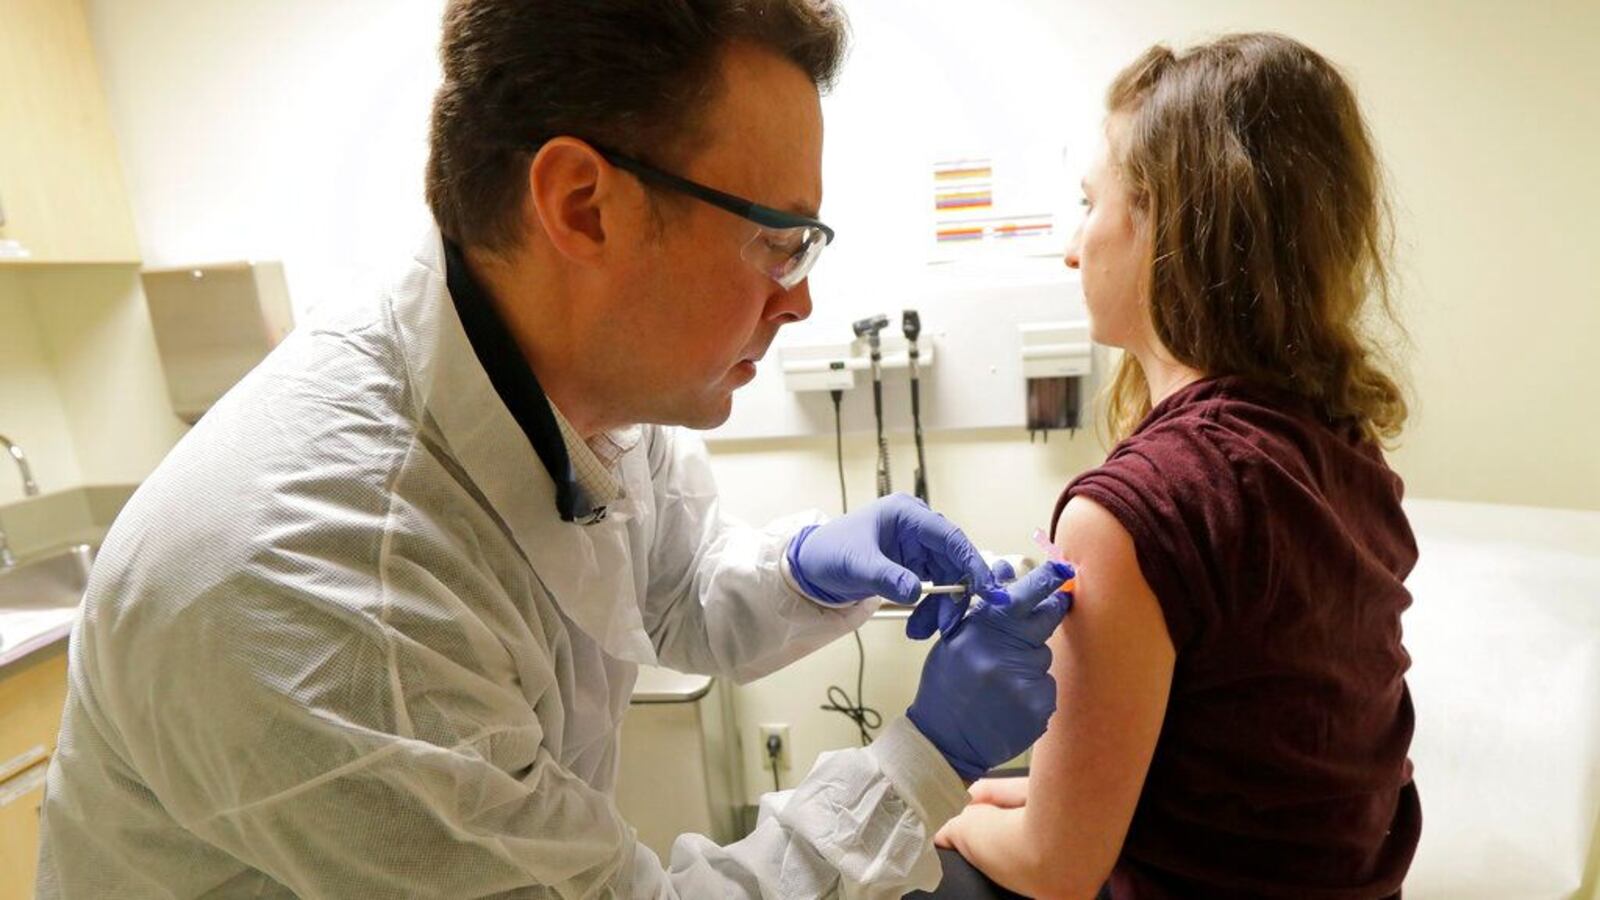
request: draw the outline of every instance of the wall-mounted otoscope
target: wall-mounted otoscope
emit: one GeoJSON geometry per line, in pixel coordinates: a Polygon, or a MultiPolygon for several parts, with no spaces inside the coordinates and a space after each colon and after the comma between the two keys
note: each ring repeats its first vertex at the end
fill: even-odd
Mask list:
{"type": "Polygon", "coordinates": [[[925,503],[930,503],[927,485],[923,434],[920,412],[919,336],[921,329],[920,317],[917,311],[907,309],[902,314],[902,331],[908,342],[911,405],[917,464],[914,477],[915,495],[925,503]]]}
{"type": "Polygon", "coordinates": [[[882,374],[881,331],[890,324],[886,314],[855,321],[853,331],[857,338],[866,338],[868,343],[873,386],[874,409],[876,424],[878,454],[877,465],[877,494],[881,497],[890,494],[889,454],[884,432],[884,421],[882,393],[882,374]]]}

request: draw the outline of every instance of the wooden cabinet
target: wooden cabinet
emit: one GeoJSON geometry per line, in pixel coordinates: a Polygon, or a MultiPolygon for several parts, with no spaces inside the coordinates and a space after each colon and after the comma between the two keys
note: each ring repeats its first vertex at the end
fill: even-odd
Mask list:
{"type": "Polygon", "coordinates": [[[57,645],[0,670],[0,900],[32,897],[39,835],[39,816],[48,762],[55,749],[67,685],[65,640],[57,645]]]}
{"type": "Polygon", "coordinates": [[[0,900],[21,900],[34,897],[41,812],[47,763],[39,763],[0,785],[0,900]]]}
{"type": "Polygon", "coordinates": [[[0,0],[0,215],[0,264],[138,262],[139,249],[82,0],[0,0]]]}

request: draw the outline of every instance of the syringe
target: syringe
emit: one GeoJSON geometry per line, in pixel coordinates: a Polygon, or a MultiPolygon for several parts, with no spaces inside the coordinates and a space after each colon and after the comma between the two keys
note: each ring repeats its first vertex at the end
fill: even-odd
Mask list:
{"type": "MultiPolygon", "coordinates": [[[[958,583],[941,585],[933,582],[922,582],[920,586],[921,594],[919,602],[931,596],[947,595],[955,597],[971,593],[974,599],[980,603],[984,602],[984,598],[972,590],[970,581],[964,580],[958,583]]],[[[995,598],[996,605],[1003,606],[1009,601],[1002,592],[991,595],[995,598]]]]}

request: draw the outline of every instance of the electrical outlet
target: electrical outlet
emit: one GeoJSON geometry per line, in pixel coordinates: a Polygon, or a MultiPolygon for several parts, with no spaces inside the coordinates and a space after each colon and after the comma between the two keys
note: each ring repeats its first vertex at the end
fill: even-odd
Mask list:
{"type": "Polygon", "coordinates": [[[788,771],[790,767],[790,726],[786,724],[767,724],[760,726],[760,737],[758,748],[762,758],[763,769],[772,771],[775,762],[779,772],[788,771]],[[775,735],[779,742],[779,750],[775,760],[768,751],[768,739],[775,735]]]}

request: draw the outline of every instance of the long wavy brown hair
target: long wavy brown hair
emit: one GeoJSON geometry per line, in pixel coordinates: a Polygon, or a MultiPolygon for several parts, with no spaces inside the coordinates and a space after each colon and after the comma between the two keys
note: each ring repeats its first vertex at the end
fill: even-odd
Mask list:
{"type": "MultiPolygon", "coordinates": [[[[1236,375],[1307,398],[1330,423],[1352,426],[1371,441],[1386,445],[1399,435],[1407,414],[1407,403],[1371,328],[1381,316],[1400,335],[1390,290],[1391,219],[1373,143],[1349,84],[1328,60],[1295,40],[1273,33],[1234,34],[1178,53],[1157,44],[1120,73],[1108,90],[1108,112],[1122,120],[1112,134],[1111,153],[1151,246],[1146,287],[1155,333],[1179,362],[1210,375],[1236,375]]],[[[1126,437],[1152,409],[1145,374],[1131,354],[1125,354],[1107,395],[1105,424],[1114,441],[1126,437]]]]}

